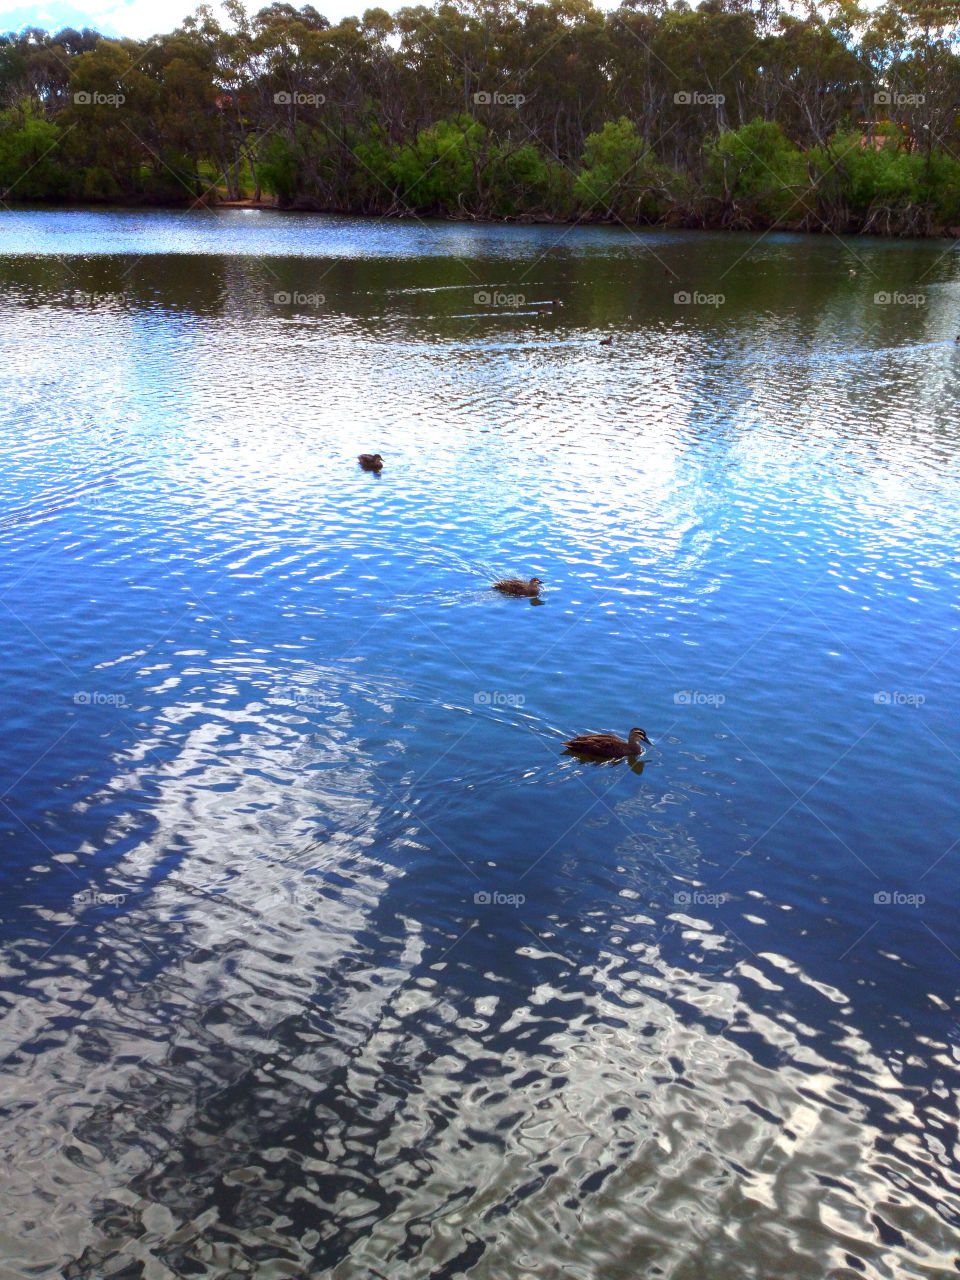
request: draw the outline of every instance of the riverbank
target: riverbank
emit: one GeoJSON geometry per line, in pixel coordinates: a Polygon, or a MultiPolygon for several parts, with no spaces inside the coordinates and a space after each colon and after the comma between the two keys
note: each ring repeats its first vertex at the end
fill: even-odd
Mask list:
{"type": "Polygon", "coordinates": [[[688,210],[661,218],[636,221],[590,213],[564,216],[542,212],[508,215],[476,214],[463,210],[390,210],[385,212],[322,206],[308,200],[283,203],[274,196],[233,200],[219,199],[96,201],[71,200],[67,202],[37,201],[9,201],[6,206],[10,211],[142,209],[178,211],[259,211],[289,214],[412,222],[436,221],[457,224],[549,226],[586,226],[652,230],[764,233],[774,231],[820,236],[824,234],[906,240],[960,239],[960,225],[931,225],[909,233],[897,232],[854,221],[845,226],[828,226],[809,218],[772,222],[752,221],[746,218],[708,218],[688,210]]]}
{"type": "Polygon", "coordinates": [[[225,29],[214,17],[147,41],[112,42],[94,31],[10,33],[0,68],[0,199],[181,208],[194,203],[358,215],[434,217],[458,221],[590,223],[763,231],[774,229],[916,239],[947,234],[960,223],[960,59],[944,56],[950,41],[910,27],[911,18],[885,8],[869,15],[797,16],[681,2],[650,12],[630,6],[601,11],[585,0],[571,14],[553,4],[487,6],[470,1],[416,10],[415,22],[375,8],[333,25],[315,11],[272,6],[250,16],[233,6],[225,29]]]}

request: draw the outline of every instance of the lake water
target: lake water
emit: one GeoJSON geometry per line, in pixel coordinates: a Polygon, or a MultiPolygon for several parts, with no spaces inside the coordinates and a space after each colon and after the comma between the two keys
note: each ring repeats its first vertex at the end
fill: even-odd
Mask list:
{"type": "Polygon", "coordinates": [[[14,1277],[268,1277],[672,1280],[955,1276],[960,1267],[958,826],[960,262],[949,243],[384,222],[246,213],[15,212],[0,220],[0,489],[2,1077],[0,1275],[14,1277]],[[562,754],[566,735],[637,725],[654,740],[640,760],[595,766],[562,754]],[[541,602],[496,597],[493,579],[520,574],[545,580],[541,602]],[[384,454],[381,477],[357,468],[359,451],[384,454]]]}

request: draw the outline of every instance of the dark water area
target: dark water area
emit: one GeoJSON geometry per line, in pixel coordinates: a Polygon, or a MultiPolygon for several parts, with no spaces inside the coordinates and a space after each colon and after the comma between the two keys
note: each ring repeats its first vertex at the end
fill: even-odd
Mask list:
{"type": "Polygon", "coordinates": [[[0,708],[0,1098],[0,1277],[569,1277],[574,1278],[947,1277],[960,1270],[958,821],[960,270],[950,243],[376,221],[271,214],[59,211],[0,216],[0,708]],[[636,726],[653,739],[641,759],[596,765],[563,754],[570,734],[636,726]],[[537,574],[546,584],[539,601],[504,599],[488,589],[496,577],[537,574]],[[357,468],[359,451],[383,453],[381,476],[357,468]]]}

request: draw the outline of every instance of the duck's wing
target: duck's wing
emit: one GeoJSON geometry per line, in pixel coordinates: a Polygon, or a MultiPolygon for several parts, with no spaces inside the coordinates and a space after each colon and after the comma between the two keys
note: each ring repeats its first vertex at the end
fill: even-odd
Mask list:
{"type": "Polygon", "coordinates": [[[624,749],[629,745],[615,735],[606,733],[579,735],[564,743],[564,745],[573,750],[593,751],[614,751],[624,749]]]}

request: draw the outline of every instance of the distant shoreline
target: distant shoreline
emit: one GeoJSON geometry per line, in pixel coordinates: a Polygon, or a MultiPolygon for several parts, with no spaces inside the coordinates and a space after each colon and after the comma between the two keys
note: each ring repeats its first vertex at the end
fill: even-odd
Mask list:
{"type": "Polygon", "coordinates": [[[960,29],[946,10],[936,18],[896,6],[798,14],[719,0],[675,0],[598,9],[593,0],[432,3],[390,13],[376,6],[334,24],[311,5],[270,4],[249,14],[238,0],[219,19],[207,5],[173,31],[146,39],[112,40],[89,28],[46,32],[34,27],[0,36],[0,200],[82,207],[267,209],[380,219],[415,218],[492,225],[585,225],[878,237],[902,242],[960,235],[960,115],[956,107],[960,60],[950,53],[960,29]]]}

